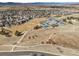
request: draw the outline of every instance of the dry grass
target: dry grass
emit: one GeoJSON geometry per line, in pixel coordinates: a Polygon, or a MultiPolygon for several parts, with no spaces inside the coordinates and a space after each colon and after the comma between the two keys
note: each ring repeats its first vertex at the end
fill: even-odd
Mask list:
{"type": "Polygon", "coordinates": [[[10,29],[14,34],[16,30],[21,31],[25,31],[31,29],[42,21],[46,20],[46,18],[36,18],[30,21],[20,25],[12,26],[10,29]]]}

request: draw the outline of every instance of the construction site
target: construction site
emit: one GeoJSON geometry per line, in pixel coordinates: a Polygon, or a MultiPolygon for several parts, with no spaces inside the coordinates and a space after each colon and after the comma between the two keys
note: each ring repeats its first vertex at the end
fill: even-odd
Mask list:
{"type": "Polygon", "coordinates": [[[52,6],[39,6],[41,5],[35,6],[36,5],[30,6],[32,5],[28,6],[0,6],[0,55],[29,55],[36,56],[38,55],[43,56],[47,55],[48,56],[53,56],[55,55],[60,56],[64,55],[64,56],[68,55],[66,56],[71,56],[76,55],[74,56],[79,56],[79,5],[69,4],[69,5],[64,4],[66,5],[61,4],[63,5],[58,6],[60,5],[52,6]]]}

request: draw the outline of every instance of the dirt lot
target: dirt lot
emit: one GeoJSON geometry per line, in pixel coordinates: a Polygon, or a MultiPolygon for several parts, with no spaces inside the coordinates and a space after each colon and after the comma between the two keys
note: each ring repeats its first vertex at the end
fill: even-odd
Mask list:
{"type": "Polygon", "coordinates": [[[42,21],[47,20],[47,18],[36,18],[32,20],[30,20],[30,21],[25,23],[21,25],[17,25],[10,28],[10,29],[14,34],[16,30],[20,31],[24,31],[28,30],[32,28],[38,24],[42,21]]]}
{"type": "MultiPolygon", "coordinates": [[[[36,47],[37,50],[37,46],[42,47],[44,45],[45,45],[47,46],[45,47],[49,47],[46,45],[48,45],[52,46],[51,47],[55,46],[59,46],[59,48],[58,48],[60,51],[60,52],[65,51],[64,50],[65,49],[65,50],[66,51],[70,51],[70,52],[64,52],[64,54],[68,54],[69,53],[71,55],[75,53],[75,55],[77,50],[78,52],[79,46],[79,42],[78,44],[79,40],[78,37],[79,39],[79,33],[78,29],[79,31],[79,26],[75,25],[64,25],[66,26],[61,26],[57,28],[53,29],[54,28],[50,28],[46,30],[45,29],[33,30],[28,33],[27,34],[21,42],[21,43],[17,45],[22,46],[29,46],[30,47],[29,50],[31,47],[35,47],[34,49],[34,51],[36,47]],[[49,39],[51,39],[51,43],[48,43],[49,39]],[[72,52],[73,49],[75,52],[72,52]],[[61,47],[62,50],[62,51],[60,49],[61,47]],[[63,49],[62,48],[64,48],[64,49],[63,49]]],[[[41,51],[41,50],[42,49],[46,49],[44,48],[42,48],[38,50],[41,51]]],[[[22,48],[25,50],[27,50],[27,48],[22,48]]],[[[49,49],[52,51],[50,47],[49,49]]]]}
{"type": "MultiPolygon", "coordinates": [[[[45,52],[50,54],[59,55],[79,55],[79,24],[67,24],[63,26],[61,26],[54,28],[43,29],[43,28],[35,30],[33,29],[32,28],[41,22],[45,20],[47,20],[47,18],[36,18],[28,22],[21,25],[12,26],[12,27],[8,29],[11,30],[13,34],[14,34],[16,30],[21,31],[19,32],[23,32],[25,33],[21,36],[19,36],[5,37],[4,35],[0,35],[0,52],[6,52],[4,51],[8,52],[27,51],[34,51],[45,52]],[[30,30],[31,29],[33,30],[30,30]]],[[[58,18],[62,19],[68,16],[74,16],[78,17],[79,15],[79,14],[74,14],[76,15],[69,15],[60,17],[58,18]]],[[[55,15],[50,15],[53,16],[57,16],[55,15]]],[[[4,9],[5,11],[5,8],[4,9]]]]}
{"type": "Polygon", "coordinates": [[[79,46],[77,46],[78,44],[79,39],[77,38],[79,38],[78,33],[79,35],[79,31],[77,30],[79,30],[79,26],[71,25],[64,25],[66,26],[62,26],[54,29],[52,28],[45,30],[46,29],[33,30],[28,33],[27,34],[24,38],[20,44],[21,45],[25,46],[23,45],[28,46],[32,46],[36,45],[41,44],[42,41],[44,41],[46,45],[46,40],[47,41],[50,39],[56,42],[54,43],[57,45],[58,45],[66,47],[71,48],[79,49],[79,46]],[[30,44],[29,45],[29,43],[30,43],[30,44]]]}

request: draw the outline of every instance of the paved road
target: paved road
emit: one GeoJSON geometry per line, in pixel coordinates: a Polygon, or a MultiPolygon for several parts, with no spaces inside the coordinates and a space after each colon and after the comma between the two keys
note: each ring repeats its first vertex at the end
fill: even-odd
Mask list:
{"type": "Polygon", "coordinates": [[[46,53],[41,52],[29,51],[23,51],[25,52],[19,51],[21,52],[0,52],[0,56],[56,56],[58,55],[54,55],[46,53]]]}

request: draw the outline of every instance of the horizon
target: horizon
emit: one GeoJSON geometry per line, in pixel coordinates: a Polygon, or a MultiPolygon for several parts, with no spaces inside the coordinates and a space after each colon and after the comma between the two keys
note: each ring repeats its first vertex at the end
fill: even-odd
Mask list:
{"type": "Polygon", "coordinates": [[[79,3],[79,2],[0,2],[1,3],[79,3]]]}
{"type": "Polygon", "coordinates": [[[0,2],[1,3],[27,3],[25,4],[30,3],[45,3],[52,4],[50,3],[54,4],[52,3],[61,4],[78,4],[79,2],[0,2]]]}

